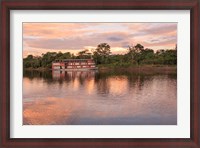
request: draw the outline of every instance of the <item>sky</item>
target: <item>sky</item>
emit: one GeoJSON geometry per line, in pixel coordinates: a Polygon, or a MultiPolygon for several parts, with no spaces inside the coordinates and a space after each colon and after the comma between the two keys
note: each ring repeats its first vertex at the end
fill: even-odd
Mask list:
{"type": "Polygon", "coordinates": [[[96,48],[98,44],[103,43],[108,43],[111,47],[111,54],[123,54],[127,52],[127,47],[130,46],[135,45],[138,43],[142,44],[145,48],[149,48],[155,51],[161,49],[174,49],[177,42],[177,23],[23,23],[23,58],[30,54],[35,56],[39,56],[43,53],[50,52],[70,52],[75,54],[83,50],[87,49],[90,51],[96,48]]]}

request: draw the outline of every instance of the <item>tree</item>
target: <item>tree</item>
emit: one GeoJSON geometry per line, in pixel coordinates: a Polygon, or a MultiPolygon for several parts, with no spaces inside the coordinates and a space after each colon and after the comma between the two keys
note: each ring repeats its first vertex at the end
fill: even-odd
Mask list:
{"type": "Polygon", "coordinates": [[[65,52],[63,55],[63,59],[68,59],[72,58],[72,54],[69,52],[65,52]]]}
{"type": "Polygon", "coordinates": [[[153,64],[154,62],[154,51],[151,49],[147,48],[141,51],[141,57],[142,61],[140,62],[147,64],[153,64]]]}
{"type": "Polygon", "coordinates": [[[26,68],[33,67],[31,68],[36,68],[41,67],[41,57],[39,56],[28,55],[23,61],[23,67],[26,68]]]}
{"type": "Polygon", "coordinates": [[[52,61],[53,61],[56,59],[57,53],[56,52],[48,52],[45,54],[43,54],[41,63],[43,67],[49,67],[50,69],[51,65],[52,61]]]}
{"type": "MultiPolygon", "coordinates": [[[[177,63],[177,46],[173,49],[162,49],[158,50],[155,54],[153,49],[145,48],[141,44],[137,44],[134,46],[129,46],[127,50],[129,52],[123,55],[111,54],[110,48],[112,47],[106,43],[102,43],[95,47],[97,48],[92,50],[93,55],[92,55],[97,65],[98,64],[108,64],[109,62],[109,66],[120,66],[124,67],[126,66],[130,66],[134,64],[140,65],[141,64],[157,64],[176,65],[177,63]]],[[[28,55],[27,57],[23,59],[23,67],[26,68],[37,68],[41,67],[50,68],[53,61],[57,59],[86,59],[91,58],[91,54],[88,49],[81,51],[77,54],[77,56],[72,53],[68,52],[63,53],[61,52],[48,52],[44,54],[41,56],[28,55]]]]}
{"type": "Polygon", "coordinates": [[[28,55],[26,59],[30,60],[33,59],[33,55],[28,55]]]}
{"type": "Polygon", "coordinates": [[[177,50],[177,43],[175,46],[175,50],[177,50]]]}
{"type": "Polygon", "coordinates": [[[93,57],[97,63],[98,64],[106,64],[108,62],[108,58],[111,53],[110,49],[110,45],[106,43],[103,43],[99,44],[95,50],[93,52],[93,57]]]}
{"type": "Polygon", "coordinates": [[[85,49],[85,50],[78,52],[78,57],[76,58],[83,59],[87,59],[91,58],[91,54],[88,49],[85,49]]]}
{"type": "Polygon", "coordinates": [[[144,50],[144,46],[140,45],[142,44],[139,44],[135,45],[135,47],[136,53],[140,53],[144,50]]]}
{"type": "Polygon", "coordinates": [[[164,62],[165,60],[164,64],[170,65],[177,64],[177,50],[166,50],[164,56],[164,62]]]}
{"type": "Polygon", "coordinates": [[[170,65],[177,64],[177,50],[172,49],[168,50],[167,50],[161,49],[163,50],[158,50],[156,53],[155,58],[156,56],[156,63],[154,64],[163,64],[170,65]]]}
{"type": "Polygon", "coordinates": [[[56,59],[68,59],[72,58],[72,56],[70,52],[60,53],[60,52],[56,55],[56,59]]]}
{"type": "Polygon", "coordinates": [[[137,44],[134,46],[129,46],[128,49],[129,53],[128,51],[128,56],[129,54],[131,59],[133,63],[134,60],[137,64],[138,66],[143,59],[142,53],[144,50],[144,46],[140,45],[142,44],[137,44]]]}
{"type": "Polygon", "coordinates": [[[132,62],[134,61],[134,57],[136,53],[135,52],[135,47],[133,46],[128,46],[128,55],[129,55],[132,62]]]}

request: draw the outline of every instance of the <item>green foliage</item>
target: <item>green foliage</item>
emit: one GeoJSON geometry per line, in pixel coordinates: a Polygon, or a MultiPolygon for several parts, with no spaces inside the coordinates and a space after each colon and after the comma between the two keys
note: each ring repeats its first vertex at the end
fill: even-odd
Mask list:
{"type": "Polygon", "coordinates": [[[177,50],[159,50],[161,51],[157,51],[155,55],[155,64],[159,64],[172,65],[176,65],[177,63],[177,50]]]}
{"type": "Polygon", "coordinates": [[[107,64],[109,61],[109,56],[111,53],[110,49],[110,45],[109,45],[106,43],[103,43],[99,44],[95,50],[93,52],[93,57],[97,64],[107,64]]]}
{"type": "Polygon", "coordinates": [[[152,49],[147,49],[149,48],[144,49],[144,48],[141,44],[137,44],[137,45],[129,47],[128,50],[128,54],[127,54],[132,63],[136,63],[137,65],[144,64],[155,64],[172,65],[176,65],[177,63],[177,51],[175,47],[175,50],[160,50],[155,53],[154,52],[152,49]]]}
{"type": "Polygon", "coordinates": [[[177,51],[175,46],[175,50],[159,50],[155,53],[154,54],[154,50],[146,48],[140,44],[136,44],[135,46],[130,46],[128,47],[128,51],[126,54],[122,55],[117,54],[115,55],[111,55],[110,47],[111,46],[106,43],[101,43],[91,53],[87,49],[79,52],[76,57],[75,55],[68,52],[64,53],[60,52],[56,53],[57,52],[48,52],[39,56],[28,55],[27,57],[23,59],[23,64],[24,68],[37,68],[42,67],[47,68],[51,68],[52,61],[56,60],[57,59],[89,59],[92,57],[95,61],[97,65],[103,65],[109,67],[128,67],[136,65],[146,64],[171,65],[176,65],[177,63],[177,51]]]}
{"type": "Polygon", "coordinates": [[[80,59],[90,59],[91,58],[91,54],[88,49],[84,50],[79,52],[77,57],[75,58],[80,59]]]}
{"type": "Polygon", "coordinates": [[[68,59],[72,58],[72,56],[70,52],[63,53],[59,52],[60,53],[52,52],[48,52],[44,54],[42,54],[41,58],[40,56],[34,57],[33,55],[29,55],[25,58],[23,60],[23,64],[24,68],[38,68],[40,67],[51,68],[52,61],[56,60],[57,59],[68,59]]]}

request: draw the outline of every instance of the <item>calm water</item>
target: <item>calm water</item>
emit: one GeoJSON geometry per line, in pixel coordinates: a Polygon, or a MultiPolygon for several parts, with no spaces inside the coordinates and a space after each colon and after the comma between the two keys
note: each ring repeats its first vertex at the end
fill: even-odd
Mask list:
{"type": "Polygon", "coordinates": [[[105,72],[97,72],[93,71],[81,72],[66,72],[62,73],[58,72],[47,72],[25,71],[23,81],[23,123],[26,124],[49,125],[53,124],[60,125],[171,125],[177,124],[177,83],[176,74],[145,74],[129,72],[122,72],[115,70],[117,71],[105,72]]]}

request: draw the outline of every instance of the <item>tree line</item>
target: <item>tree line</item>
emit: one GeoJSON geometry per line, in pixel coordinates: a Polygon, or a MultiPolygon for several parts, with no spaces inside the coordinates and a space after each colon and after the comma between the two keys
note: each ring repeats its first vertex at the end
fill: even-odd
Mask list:
{"type": "Polygon", "coordinates": [[[40,68],[38,67],[50,68],[53,61],[57,59],[88,59],[93,58],[96,64],[99,65],[121,66],[141,65],[145,64],[164,65],[176,65],[177,63],[177,49],[165,49],[159,50],[155,52],[154,51],[153,49],[146,48],[142,45],[141,44],[137,44],[133,46],[128,46],[126,54],[111,54],[111,48],[109,44],[105,43],[101,43],[94,49],[90,53],[88,49],[81,51],[76,55],[73,54],[69,52],[61,53],[63,52],[48,52],[39,56],[28,55],[27,57],[23,59],[23,67],[26,68],[40,68]]]}

